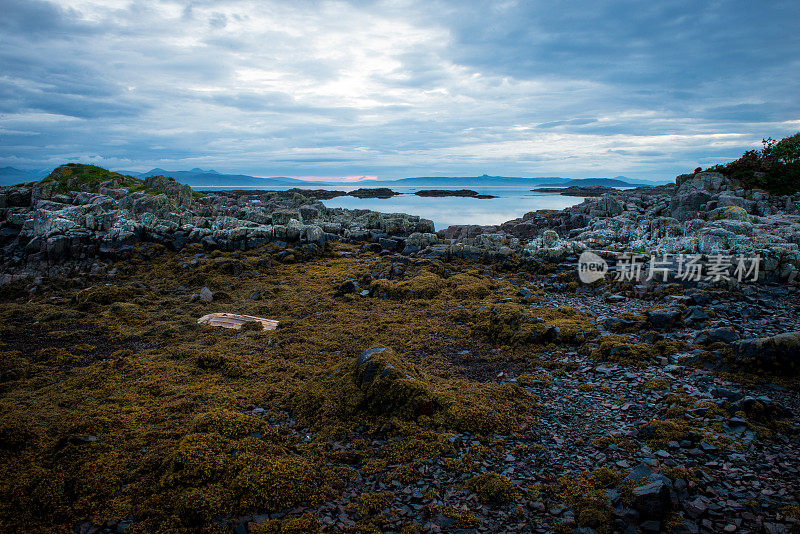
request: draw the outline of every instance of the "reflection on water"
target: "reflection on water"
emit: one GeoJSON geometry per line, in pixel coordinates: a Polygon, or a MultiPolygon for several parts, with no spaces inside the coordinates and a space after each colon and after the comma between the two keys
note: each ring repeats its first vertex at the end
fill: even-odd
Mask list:
{"type": "MultiPolygon", "coordinates": [[[[490,199],[478,199],[466,197],[419,197],[410,193],[426,188],[406,188],[396,187],[392,190],[405,194],[388,199],[361,199],[347,196],[339,197],[323,201],[326,206],[331,208],[366,209],[388,213],[398,212],[418,215],[434,222],[437,231],[452,225],[472,224],[481,225],[496,225],[519,217],[528,212],[543,209],[560,210],[580,203],[584,198],[547,194],[534,193],[525,188],[469,188],[483,194],[489,194],[499,197],[490,199]]],[[[435,189],[460,189],[438,187],[435,189]]]]}
{"type": "MultiPolygon", "coordinates": [[[[479,225],[498,225],[509,220],[521,217],[528,212],[543,209],[560,210],[581,203],[583,198],[531,192],[530,188],[517,186],[460,187],[433,186],[395,187],[391,190],[403,194],[389,199],[361,199],[348,196],[344,196],[322,201],[329,208],[366,209],[387,213],[404,213],[421,216],[434,222],[437,231],[452,225],[474,224],[479,225]],[[425,189],[453,190],[469,189],[482,194],[498,197],[490,199],[478,199],[466,197],[418,197],[412,193],[425,189]]],[[[361,187],[370,187],[367,183],[355,186],[341,185],[321,187],[312,185],[305,186],[236,187],[232,189],[253,189],[286,190],[293,188],[337,190],[348,192],[361,187]]],[[[200,190],[231,189],[228,187],[205,187],[200,190]]]]}

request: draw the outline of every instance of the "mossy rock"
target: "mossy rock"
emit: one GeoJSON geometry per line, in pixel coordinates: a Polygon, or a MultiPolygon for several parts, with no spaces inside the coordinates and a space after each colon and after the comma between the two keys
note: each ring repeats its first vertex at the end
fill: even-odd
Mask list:
{"type": "Polygon", "coordinates": [[[487,472],[469,478],[466,482],[466,486],[477,494],[479,500],[484,503],[506,504],[515,500],[518,490],[510,481],[506,476],[491,472],[487,472]]]}
{"type": "Polygon", "coordinates": [[[591,350],[591,356],[599,360],[608,361],[634,366],[642,366],[658,357],[664,357],[678,352],[683,348],[684,342],[661,340],[651,343],[637,342],[636,338],[631,335],[611,334],[601,338],[600,346],[591,350]]]}
{"type": "Polygon", "coordinates": [[[353,422],[355,416],[363,416],[429,423],[482,434],[505,433],[518,429],[522,423],[531,422],[538,407],[532,394],[517,384],[479,384],[463,379],[442,378],[424,373],[390,348],[378,348],[364,351],[356,363],[339,366],[306,385],[293,400],[293,404],[303,416],[318,424],[330,426],[330,418],[353,422]]]}
{"type": "Polygon", "coordinates": [[[406,281],[394,281],[383,279],[374,280],[370,286],[370,291],[377,296],[383,298],[397,299],[412,298],[429,299],[437,296],[445,288],[445,281],[438,275],[428,271],[424,271],[406,281]]]}
{"type": "Polygon", "coordinates": [[[479,312],[476,330],[486,335],[494,341],[512,344],[546,343],[550,342],[567,343],[579,343],[597,336],[598,332],[591,317],[571,307],[547,308],[530,308],[524,305],[508,302],[496,304],[479,312]]]}
{"type": "Polygon", "coordinates": [[[55,184],[51,187],[52,193],[62,193],[73,191],[98,192],[100,185],[106,183],[113,188],[126,187],[132,192],[145,189],[144,181],[133,177],[114,172],[92,165],[71,163],[58,167],[42,180],[42,184],[55,184]]]}
{"type": "Polygon", "coordinates": [[[137,293],[133,288],[108,284],[104,284],[91,287],[78,293],[75,298],[80,310],[96,305],[107,305],[118,302],[127,302],[133,299],[137,293]]]}
{"type": "Polygon", "coordinates": [[[311,513],[306,513],[300,516],[281,520],[277,519],[270,519],[256,525],[251,531],[254,534],[315,534],[321,532],[321,526],[317,517],[311,513]]]}
{"type": "Polygon", "coordinates": [[[190,433],[181,440],[172,456],[172,473],[168,476],[168,480],[187,485],[198,484],[218,479],[225,470],[231,460],[228,450],[228,442],[219,433],[190,433]]]}
{"type": "Polygon", "coordinates": [[[265,427],[261,420],[255,417],[236,411],[224,409],[221,409],[203,413],[196,416],[190,429],[194,432],[213,432],[230,439],[238,439],[257,432],[263,432],[265,427]]]}
{"type": "Polygon", "coordinates": [[[403,360],[391,348],[376,348],[365,351],[360,355],[356,364],[353,377],[363,395],[362,405],[367,411],[377,414],[394,414],[409,418],[424,414],[429,415],[439,408],[439,404],[422,374],[415,366],[403,360]]]}
{"type": "Polygon", "coordinates": [[[452,294],[456,297],[461,299],[470,298],[483,298],[489,295],[493,290],[497,289],[497,284],[487,277],[475,274],[467,273],[457,273],[447,279],[447,284],[451,289],[452,294]]]}
{"type": "Polygon", "coordinates": [[[622,477],[619,473],[606,468],[601,468],[574,476],[567,475],[560,478],[556,483],[546,486],[545,490],[555,498],[575,509],[579,526],[596,527],[607,524],[611,519],[613,507],[606,490],[618,484],[622,477]]]}
{"type": "Polygon", "coordinates": [[[319,466],[301,456],[270,456],[266,457],[252,454],[243,454],[237,457],[237,473],[232,482],[231,487],[237,498],[241,510],[277,511],[304,502],[314,501],[316,496],[320,496],[324,486],[320,485],[319,466]]]}

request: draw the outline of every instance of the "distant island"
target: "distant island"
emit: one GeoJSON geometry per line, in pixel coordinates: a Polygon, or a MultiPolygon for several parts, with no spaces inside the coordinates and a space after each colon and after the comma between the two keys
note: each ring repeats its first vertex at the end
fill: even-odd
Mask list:
{"type": "Polygon", "coordinates": [[[481,194],[472,190],[422,190],[414,193],[416,196],[425,197],[467,197],[481,199],[499,198],[493,195],[481,194]]]}

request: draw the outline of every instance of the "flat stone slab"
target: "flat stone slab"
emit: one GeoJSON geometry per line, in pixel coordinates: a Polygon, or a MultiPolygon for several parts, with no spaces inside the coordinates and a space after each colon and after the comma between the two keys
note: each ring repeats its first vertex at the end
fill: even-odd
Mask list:
{"type": "Polygon", "coordinates": [[[259,322],[263,325],[263,330],[275,330],[279,321],[252,316],[227,313],[213,313],[203,316],[197,320],[197,324],[207,324],[213,326],[239,330],[245,323],[252,322],[259,322]]]}

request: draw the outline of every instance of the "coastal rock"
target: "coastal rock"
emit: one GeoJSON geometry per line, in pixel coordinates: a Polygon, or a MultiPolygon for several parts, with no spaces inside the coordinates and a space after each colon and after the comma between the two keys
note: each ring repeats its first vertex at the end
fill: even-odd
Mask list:
{"type": "Polygon", "coordinates": [[[553,247],[557,242],[559,238],[558,234],[552,230],[546,230],[542,235],[542,245],[545,247],[553,247]]]}
{"type": "Polygon", "coordinates": [[[190,208],[194,201],[192,188],[187,185],[176,182],[173,178],[160,175],[146,177],[144,185],[149,192],[159,194],[163,194],[174,201],[176,207],[181,208],[190,208]]]}
{"type": "Polygon", "coordinates": [[[692,190],[699,190],[713,193],[718,192],[729,187],[731,182],[727,177],[717,172],[699,172],[693,175],[683,175],[677,178],[677,182],[679,187],[678,194],[692,190]]]}
{"type": "Polygon", "coordinates": [[[271,216],[272,224],[277,225],[285,225],[289,223],[289,221],[293,219],[299,221],[303,221],[302,216],[299,211],[295,210],[285,209],[280,209],[273,212],[271,216]]]}
{"type": "Polygon", "coordinates": [[[743,340],[738,343],[734,350],[734,358],[738,364],[753,368],[770,369],[793,375],[800,373],[800,331],[781,333],[774,336],[743,340]]]}
{"type": "Polygon", "coordinates": [[[663,480],[657,480],[645,485],[633,488],[632,493],[632,503],[634,508],[638,511],[642,518],[649,519],[659,519],[667,516],[671,508],[670,488],[663,480]]]}
{"type": "Polygon", "coordinates": [[[661,330],[669,329],[676,325],[681,319],[682,314],[680,309],[675,307],[653,310],[647,312],[647,318],[653,328],[661,330]]]}
{"type": "Polygon", "coordinates": [[[700,344],[721,343],[725,343],[729,344],[734,342],[739,336],[735,329],[731,327],[720,327],[718,328],[708,329],[700,332],[695,339],[695,343],[700,344]]]}
{"type": "Polygon", "coordinates": [[[471,190],[422,190],[414,193],[414,195],[422,197],[466,197],[482,199],[495,198],[496,196],[480,194],[478,192],[471,190]]]}
{"type": "Polygon", "coordinates": [[[670,203],[669,210],[670,208],[671,217],[679,221],[685,221],[697,218],[698,213],[702,212],[712,196],[707,192],[693,188],[688,188],[679,191],[670,203]]]}
{"type": "Polygon", "coordinates": [[[346,194],[358,198],[377,198],[386,199],[401,194],[395,192],[388,188],[360,188],[346,194]]]}

